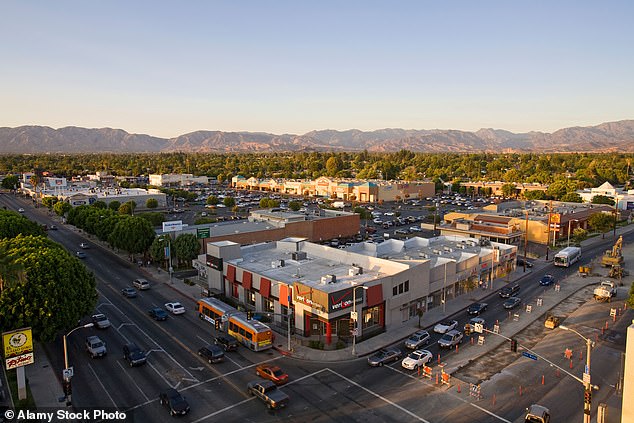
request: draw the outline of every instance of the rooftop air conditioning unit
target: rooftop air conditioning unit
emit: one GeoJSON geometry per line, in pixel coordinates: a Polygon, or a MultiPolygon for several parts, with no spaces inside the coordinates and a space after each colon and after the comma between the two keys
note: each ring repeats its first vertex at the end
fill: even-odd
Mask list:
{"type": "Polygon", "coordinates": [[[353,276],[363,274],[363,268],[359,266],[351,266],[353,267],[349,268],[348,273],[349,276],[353,276]]]}
{"type": "Polygon", "coordinates": [[[336,283],[336,276],[333,274],[327,274],[329,275],[322,276],[321,279],[321,283],[324,284],[331,284],[336,283]]]}
{"type": "Polygon", "coordinates": [[[296,251],[291,253],[291,258],[296,261],[298,261],[305,260],[307,257],[307,255],[305,251],[296,251]]]}

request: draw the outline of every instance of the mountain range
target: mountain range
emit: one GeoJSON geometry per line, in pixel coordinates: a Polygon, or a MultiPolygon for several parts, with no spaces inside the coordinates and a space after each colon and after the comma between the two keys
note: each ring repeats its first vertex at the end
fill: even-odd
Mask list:
{"type": "Polygon", "coordinates": [[[612,152],[634,153],[634,120],[624,120],[587,127],[573,127],[561,129],[551,133],[538,132],[518,133],[496,129],[481,129],[475,132],[455,130],[425,130],[383,129],[372,131],[349,130],[345,131],[327,130],[312,131],[302,135],[284,134],[280,135],[257,132],[229,132],[200,130],[168,139],[142,134],[131,134],[121,129],[68,127],[56,129],[44,126],[0,127],[0,153],[7,154],[66,153],[119,153],[204,152],[213,153],[246,152],[349,151],[392,152],[403,150],[432,153],[513,152],[525,153],[532,152],[546,153],[587,152],[607,153],[612,152]]]}

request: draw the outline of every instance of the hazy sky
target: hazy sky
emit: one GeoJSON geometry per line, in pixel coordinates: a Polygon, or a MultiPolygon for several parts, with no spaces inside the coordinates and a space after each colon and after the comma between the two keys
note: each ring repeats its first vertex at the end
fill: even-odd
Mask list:
{"type": "Polygon", "coordinates": [[[485,126],[518,132],[536,130],[551,132],[562,127],[595,125],[602,122],[634,118],[634,1],[511,1],[370,1],[263,1],[85,1],[0,1],[0,126],[41,125],[121,128],[129,132],[171,137],[197,130],[252,131],[301,134],[316,129],[377,129],[384,128],[476,130],[485,126]]]}

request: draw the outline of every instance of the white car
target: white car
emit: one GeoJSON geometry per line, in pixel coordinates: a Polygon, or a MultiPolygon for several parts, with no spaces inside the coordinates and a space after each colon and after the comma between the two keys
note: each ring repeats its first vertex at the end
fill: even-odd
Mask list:
{"type": "Polygon", "coordinates": [[[23,213],[26,211],[22,208],[19,208],[18,211],[19,213],[23,213]]]}
{"type": "Polygon", "coordinates": [[[446,333],[456,328],[458,324],[459,323],[455,320],[448,320],[438,323],[434,328],[434,332],[442,334],[446,333]]]}
{"type": "Polygon", "coordinates": [[[414,370],[419,368],[427,364],[432,360],[433,356],[431,352],[427,350],[415,350],[402,360],[402,367],[410,370],[414,370]]]}
{"type": "Polygon", "coordinates": [[[172,303],[167,303],[165,304],[165,308],[174,315],[183,314],[185,313],[185,308],[178,302],[170,302],[172,303]]]}

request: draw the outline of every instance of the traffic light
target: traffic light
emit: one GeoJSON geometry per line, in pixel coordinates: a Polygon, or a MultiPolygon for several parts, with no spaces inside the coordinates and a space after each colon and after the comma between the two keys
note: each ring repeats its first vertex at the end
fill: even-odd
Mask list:
{"type": "Polygon", "coordinates": [[[352,319],[350,319],[349,322],[349,328],[351,333],[353,333],[353,332],[355,328],[355,321],[352,319]]]}
{"type": "Polygon", "coordinates": [[[72,394],[72,388],[70,380],[64,380],[63,383],[63,391],[66,397],[72,394]]]}
{"type": "Polygon", "coordinates": [[[470,336],[471,334],[471,326],[472,325],[469,324],[465,325],[464,332],[466,336],[470,336]]]}
{"type": "Polygon", "coordinates": [[[214,325],[216,330],[220,330],[221,326],[221,323],[219,319],[215,319],[214,321],[214,325]]]}
{"type": "Polygon", "coordinates": [[[518,346],[517,340],[513,339],[511,339],[511,351],[513,352],[517,352],[518,346]]]}
{"type": "Polygon", "coordinates": [[[584,393],[584,402],[588,404],[592,403],[591,402],[592,396],[592,391],[590,390],[585,390],[584,393]]]}
{"type": "Polygon", "coordinates": [[[247,320],[251,320],[253,316],[253,312],[251,311],[247,311],[246,316],[247,316],[247,320]]]}

